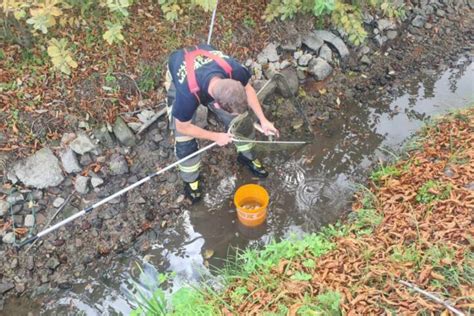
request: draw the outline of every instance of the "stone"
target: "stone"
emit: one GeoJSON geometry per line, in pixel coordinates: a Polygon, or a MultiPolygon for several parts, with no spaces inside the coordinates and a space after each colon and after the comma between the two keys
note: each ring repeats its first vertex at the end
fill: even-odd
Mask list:
{"type": "Polygon", "coordinates": [[[158,143],[159,143],[165,138],[159,133],[155,133],[157,134],[154,134],[152,138],[153,142],[158,143]]]}
{"type": "Polygon", "coordinates": [[[360,62],[365,65],[370,65],[371,63],[371,61],[367,55],[365,55],[361,57],[360,62]]]}
{"type": "Polygon", "coordinates": [[[79,133],[77,137],[70,143],[70,148],[75,152],[78,154],[83,155],[86,153],[93,151],[97,148],[96,147],[92,142],[90,138],[85,134],[83,133],[79,133]]]}
{"type": "Polygon", "coordinates": [[[439,8],[436,12],[436,15],[439,17],[445,17],[446,13],[444,10],[440,9],[439,8]]]}
{"type": "MultiPolygon", "coordinates": [[[[19,214],[22,210],[23,208],[23,204],[17,204],[12,207],[12,213],[15,215],[19,214]]],[[[27,205],[28,204],[24,205],[27,206],[27,205]]]]}
{"type": "Polygon", "coordinates": [[[389,30],[388,32],[387,30],[386,36],[389,40],[393,40],[394,39],[398,36],[398,32],[395,30],[389,30]]]}
{"type": "Polygon", "coordinates": [[[13,283],[9,282],[3,282],[1,283],[0,284],[0,294],[2,294],[2,295],[9,291],[15,287],[13,283]]]}
{"type": "Polygon", "coordinates": [[[80,123],[79,121],[78,127],[82,129],[86,130],[90,129],[90,127],[89,123],[85,122],[86,121],[81,121],[80,123]]]}
{"type": "Polygon", "coordinates": [[[57,208],[59,208],[65,201],[66,200],[61,197],[57,197],[53,202],[53,206],[57,208]]]}
{"type": "Polygon", "coordinates": [[[10,170],[8,171],[6,176],[8,181],[10,181],[13,185],[17,184],[19,180],[17,176],[15,174],[13,170],[10,170]]]}
{"type": "Polygon", "coordinates": [[[106,125],[104,125],[99,128],[95,129],[93,133],[94,133],[95,138],[102,144],[109,148],[111,148],[115,146],[115,142],[111,134],[110,134],[106,125]]]}
{"type": "Polygon", "coordinates": [[[262,65],[255,62],[255,63],[252,64],[252,67],[251,67],[254,78],[258,80],[262,79],[263,75],[262,65]]]}
{"type": "Polygon", "coordinates": [[[308,66],[309,63],[313,57],[313,55],[308,53],[309,54],[305,54],[299,57],[297,61],[298,65],[301,66],[305,67],[308,66]]]}
{"type": "Polygon", "coordinates": [[[204,129],[205,128],[208,126],[208,120],[207,122],[208,112],[208,107],[206,106],[198,106],[197,110],[196,111],[196,120],[194,124],[199,127],[204,129]]]}
{"type": "Polygon", "coordinates": [[[40,189],[44,188],[57,186],[62,182],[64,178],[59,164],[59,160],[55,157],[52,151],[48,148],[43,148],[28,158],[17,163],[13,168],[16,176],[26,185],[40,189]]]}
{"type": "Polygon", "coordinates": [[[88,183],[90,178],[89,177],[81,176],[80,175],[76,177],[74,185],[76,191],[81,194],[86,194],[89,192],[88,183]]]}
{"type": "Polygon", "coordinates": [[[306,79],[306,72],[301,69],[298,68],[297,71],[297,75],[299,80],[302,81],[306,79]]]}
{"type": "Polygon", "coordinates": [[[60,153],[60,157],[63,167],[64,171],[67,173],[77,173],[82,171],[82,170],[81,166],[80,166],[75,153],[71,148],[67,148],[60,153]]]}
{"type": "Polygon", "coordinates": [[[155,116],[155,112],[151,110],[144,110],[137,115],[137,116],[141,123],[142,122],[144,124],[146,123],[155,116]]]}
{"type": "Polygon", "coordinates": [[[176,182],[177,180],[178,182],[178,177],[176,173],[174,172],[170,173],[167,177],[167,182],[172,184],[176,182]]]}
{"type": "Polygon", "coordinates": [[[128,128],[129,126],[131,130],[136,133],[143,125],[142,123],[138,122],[129,122],[128,124],[127,122],[128,128]]]}
{"type": "Polygon", "coordinates": [[[262,51],[257,57],[257,62],[260,64],[265,64],[268,62],[275,62],[279,60],[279,58],[277,50],[277,46],[273,43],[269,43],[262,51]]]}
{"type": "Polygon", "coordinates": [[[383,36],[379,34],[378,36],[377,34],[374,38],[378,44],[379,46],[383,46],[383,44],[387,41],[387,37],[385,36],[383,36]]]}
{"type": "Polygon", "coordinates": [[[113,131],[115,136],[119,141],[122,145],[130,147],[136,145],[136,138],[134,134],[120,116],[118,116],[115,122],[113,127],[113,131]]]}
{"type": "Polygon", "coordinates": [[[348,56],[349,58],[350,53],[347,47],[342,39],[336,35],[328,31],[324,30],[317,30],[312,32],[314,34],[323,41],[325,42],[334,48],[338,53],[341,59],[345,60],[348,56]]]}
{"type": "Polygon", "coordinates": [[[298,34],[294,34],[296,35],[293,35],[288,38],[281,43],[280,46],[283,50],[292,52],[295,51],[301,46],[302,42],[301,36],[298,34]]]}
{"type": "Polygon", "coordinates": [[[286,80],[287,85],[286,85],[280,81],[282,80],[277,80],[277,86],[280,93],[283,97],[288,98],[297,94],[299,87],[299,81],[296,70],[294,67],[290,67],[281,71],[281,73],[286,80]]]}
{"type": "Polygon", "coordinates": [[[13,219],[15,226],[19,227],[23,225],[24,218],[23,215],[13,215],[13,219]]]}
{"type": "Polygon", "coordinates": [[[293,54],[293,58],[296,60],[298,60],[304,53],[305,52],[298,50],[300,51],[295,51],[293,54]]]}
{"type": "Polygon", "coordinates": [[[325,79],[331,74],[333,69],[329,63],[323,59],[319,57],[314,59],[310,62],[310,63],[308,67],[308,72],[315,77],[315,79],[320,81],[325,79]]]}
{"type": "Polygon", "coordinates": [[[59,260],[54,256],[50,258],[49,258],[47,262],[46,263],[46,267],[52,270],[55,270],[60,264],[59,260]]]}
{"type": "Polygon", "coordinates": [[[332,51],[329,47],[329,46],[325,44],[325,45],[322,46],[319,51],[319,57],[324,59],[325,60],[329,63],[333,62],[332,61],[332,51]]]}
{"type": "Polygon", "coordinates": [[[9,203],[4,200],[0,200],[0,216],[2,217],[6,215],[7,213],[8,215],[10,205],[9,204],[9,203]]]}
{"type": "Polygon", "coordinates": [[[94,188],[98,187],[104,183],[104,180],[102,178],[98,177],[92,177],[91,179],[91,183],[94,188]]]}
{"type": "Polygon", "coordinates": [[[30,214],[29,214],[25,216],[24,222],[24,226],[27,227],[34,227],[35,223],[35,219],[34,215],[30,214]]]}
{"type": "Polygon", "coordinates": [[[411,21],[411,25],[415,27],[419,28],[423,27],[426,21],[426,18],[420,15],[418,15],[411,21]]]}
{"type": "Polygon", "coordinates": [[[33,200],[38,201],[42,199],[43,197],[43,192],[40,190],[34,190],[31,195],[33,199],[33,200]]]}
{"type": "Polygon", "coordinates": [[[64,133],[61,139],[61,144],[65,146],[69,145],[76,137],[76,134],[74,133],[64,133]]]}
{"type": "Polygon", "coordinates": [[[29,255],[26,260],[26,266],[27,270],[32,271],[34,268],[35,264],[35,260],[33,255],[29,255]]]}
{"type": "Polygon", "coordinates": [[[292,65],[292,63],[291,62],[287,60],[283,60],[280,64],[280,68],[282,69],[286,69],[288,67],[292,65]]]}
{"type": "MultiPolygon", "coordinates": [[[[15,242],[15,236],[13,232],[9,232],[5,234],[2,238],[2,242],[6,244],[11,244],[15,242]]],[[[1,293],[1,289],[0,291],[1,293]]]]}
{"type": "Polygon", "coordinates": [[[129,172],[129,169],[128,164],[126,160],[122,155],[118,154],[113,154],[110,159],[109,166],[110,173],[113,175],[121,175],[125,174],[129,172]]]}
{"type": "Polygon", "coordinates": [[[46,222],[46,218],[43,213],[38,213],[36,216],[36,222],[38,225],[42,225],[46,222]]]}
{"type": "Polygon", "coordinates": [[[429,29],[427,30],[432,29],[433,25],[430,23],[425,23],[424,27],[426,28],[424,29],[429,29]]]}
{"type": "Polygon", "coordinates": [[[307,34],[302,38],[302,43],[304,44],[310,49],[315,52],[319,51],[320,48],[324,43],[323,39],[316,35],[316,34],[312,32],[307,34]]]}
{"type": "Polygon", "coordinates": [[[275,91],[277,87],[276,83],[273,80],[268,82],[269,81],[263,80],[257,80],[253,82],[253,85],[255,89],[259,93],[257,95],[260,102],[263,103],[268,96],[272,95],[275,91]]]}
{"type": "Polygon", "coordinates": [[[382,32],[386,30],[391,30],[396,29],[396,25],[392,20],[386,19],[381,19],[377,21],[377,28],[382,32]]]}
{"type": "Polygon", "coordinates": [[[15,205],[15,204],[23,202],[25,199],[23,195],[19,192],[15,192],[8,196],[6,200],[10,205],[15,205]]]}
{"type": "Polygon", "coordinates": [[[86,166],[90,165],[93,161],[91,155],[88,153],[85,154],[80,157],[80,165],[85,166],[86,166]]]}

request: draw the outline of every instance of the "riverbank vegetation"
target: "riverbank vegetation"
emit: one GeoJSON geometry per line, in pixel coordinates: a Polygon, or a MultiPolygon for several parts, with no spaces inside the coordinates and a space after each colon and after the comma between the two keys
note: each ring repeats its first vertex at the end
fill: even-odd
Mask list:
{"type": "MultiPolygon", "coordinates": [[[[0,151],[13,152],[20,156],[25,156],[43,146],[60,138],[68,126],[75,126],[83,120],[82,126],[94,126],[105,121],[112,123],[120,113],[155,107],[165,97],[160,87],[163,80],[163,66],[169,53],[178,48],[204,42],[207,37],[211,15],[209,11],[215,6],[216,0],[126,0],[114,1],[110,0],[82,1],[64,0],[44,1],[31,0],[27,1],[3,1],[0,10],[0,86],[1,97],[0,151]]],[[[401,19],[404,8],[403,2],[395,7],[384,0],[372,0],[368,6],[362,1],[354,2],[334,0],[323,0],[292,2],[275,0],[270,1],[221,1],[212,39],[212,43],[224,51],[243,60],[253,56],[277,36],[273,31],[279,19],[290,19],[309,12],[313,19],[312,23],[321,27],[345,30],[348,40],[356,44],[362,43],[366,36],[362,23],[362,12],[401,19]]]]}
{"type": "MultiPolygon", "coordinates": [[[[474,110],[472,106],[466,110],[448,115],[426,126],[408,146],[405,156],[394,164],[381,167],[373,172],[367,188],[360,189],[353,204],[353,211],[343,224],[330,225],[317,234],[310,234],[301,239],[292,238],[270,244],[261,250],[250,249],[241,253],[222,270],[216,272],[221,275],[223,288],[216,290],[205,284],[198,288],[183,288],[174,295],[169,305],[164,298],[161,302],[164,313],[179,315],[240,315],[244,314],[265,315],[301,315],[412,314],[429,315],[436,312],[448,316],[452,307],[470,314],[474,306],[474,239],[472,226],[474,201],[473,187],[474,163],[474,135],[473,130],[474,110]],[[433,294],[444,303],[440,303],[419,290],[433,294]]],[[[145,298],[136,314],[156,314],[145,298]]]]}

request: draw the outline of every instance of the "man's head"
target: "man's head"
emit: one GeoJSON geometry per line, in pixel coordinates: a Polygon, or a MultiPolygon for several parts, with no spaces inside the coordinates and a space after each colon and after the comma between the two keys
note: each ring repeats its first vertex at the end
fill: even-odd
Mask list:
{"type": "Polygon", "coordinates": [[[236,80],[230,79],[222,79],[217,81],[214,89],[213,94],[215,100],[220,106],[224,110],[230,113],[234,113],[241,114],[247,110],[247,97],[244,86],[240,82],[236,80]]]}

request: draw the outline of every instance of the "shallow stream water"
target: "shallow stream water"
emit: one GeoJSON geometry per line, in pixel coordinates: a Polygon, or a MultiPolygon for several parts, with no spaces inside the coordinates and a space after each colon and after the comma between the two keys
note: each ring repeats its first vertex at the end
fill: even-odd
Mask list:
{"type": "Polygon", "coordinates": [[[367,95],[367,103],[345,105],[339,116],[333,119],[323,128],[317,129],[313,143],[309,145],[289,147],[268,151],[260,147],[264,162],[270,166],[271,176],[265,180],[257,180],[244,171],[208,183],[204,201],[183,213],[175,229],[164,232],[149,232],[149,238],[155,241],[149,253],[140,255],[132,249],[116,258],[113,265],[101,267],[100,273],[91,272],[86,279],[78,280],[71,290],[51,293],[34,303],[27,299],[16,299],[7,303],[3,312],[12,315],[26,314],[30,311],[47,315],[67,314],[104,315],[129,314],[133,306],[130,294],[132,279],[143,285],[143,290],[150,292],[159,273],[174,272],[175,276],[169,290],[176,290],[184,284],[197,281],[209,274],[208,265],[220,266],[232,249],[263,245],[273,239],[284,238],[289,235],[316,231],[322,226],[334,222],[350,210],[350,202],[357,183],[363,182],[370,168],[379,161],[390,159],[399,152],[408,138],[422,126],[425,120],[452,109],[460,108],[474,101],[474,62],[462,58],[455,66],[441,70],[425,69],[418,78],[406,78],[400,85],[396,97],[388,93],[381,99],[374,100],[372,96],[367,95]],[[270,194],[269,216],[263,228],[249,229],[238,224],[232,198],[236,188],[247,183],[258,183],[264,186],[270,194]],[[142,267],[143,273],[136,266],[137,261],[142,267]],[[209,260],[204,258],[212,254],[209,260]]]}

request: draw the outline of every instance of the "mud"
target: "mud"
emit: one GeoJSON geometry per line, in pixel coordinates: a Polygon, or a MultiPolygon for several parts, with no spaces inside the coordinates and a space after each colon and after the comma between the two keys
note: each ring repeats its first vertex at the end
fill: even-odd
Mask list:
{"type": "MultiPolygon", "coordinates": [[[[397,40],[390,42],[380,50],[372,47],[371,66],[359,64],[355,53],[351,62],[322,83],[307,81],[304,87],[305,94],[299,96],[314,130],[314,135],[309,135],[305,128],[296,122],[300,117],[288,101],[276,97],[265,103],[266,110],[278,125],[285,139],[314,139],[311,146],[258,147],[260,155],[273,174],[268,180],[253,179],[248,172],[235,163],[235,154],[232,148],[216,148],[207,153],[203,173],[207,192],[202,204],[191,206],[181,196],[182,186],[175,173],[167,173],[85,218],[49,236],[26,252],[15,253],[14,248],[0,247],[2,284],[13,283],[14,288],[2,295],[10,297],[2,311],[5,315],[35,313],[53,314],[82,311],[89,315],[127,313],[131,310],[130,281],[134,274],[136,260],[146,267],[145,272],[152,280],[157,272],[174,271],[177,275],[171,289],[179,287],[182,283],[200,279],[207,274],[207,265],[219,265],[229,252],[229,246],[241,248],[267,243],[271,238],[283,238],[289,234],[313,231],[328,223],[333,223],[347,212],[355,184],[363,181],[368,169],[381,160],[391,159],[401,148],[403,142],[431,116],[464,105],[473,100],[473,16],[468,14],[457,20],[445,19],[439,23],[437,34],[432,30],[406,30],[397,40]],[[271,194],[270,212],[266,225],[258,229],[248,229],[238,224],[231,197],[237,187],[249,182],[262,184],[271,194]],[[211,248],[214,255],[208,261],[202,253],[211,248]]],[[[73,197],[68,207],[58,216],[59,220],[153,171],[173,161],[172,141],[163,121],[152,127],[133,150],[117,149],[105,151],[98,156],[106,160],[116,151],[131,161],[130,173],[122,176],[108,177],[105,187],[82,198],[73,197]]],[[[65,198],[72,192],[72,183],[65,183],[61,187],[46,192],[41,204],[48,218],[54,211],[50,206],[57,196],[65,198]]]]}

